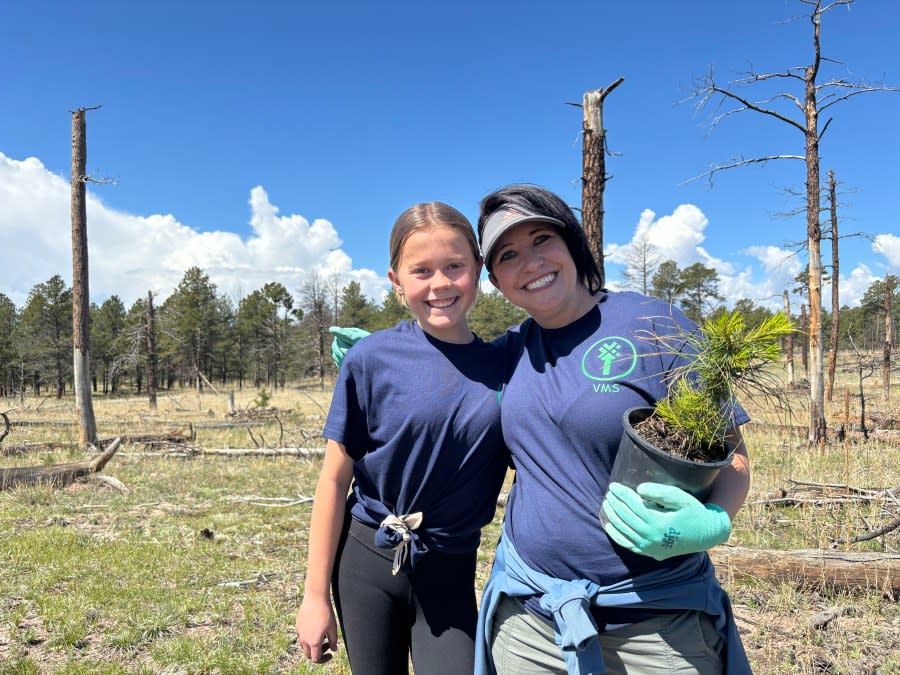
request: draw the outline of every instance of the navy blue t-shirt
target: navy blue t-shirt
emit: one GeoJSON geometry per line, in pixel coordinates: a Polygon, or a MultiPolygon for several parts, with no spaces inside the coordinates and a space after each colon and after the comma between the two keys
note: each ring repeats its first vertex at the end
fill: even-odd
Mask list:
{"type": "Polygon", "coordinates": [[[352,493],[348,503],[353,518],[376,528],[385,516],[423,512],[423,521],[417,533],[427,548],[456,554],[473,550],[480,542],[480,528],[492,520],[508,463],[508,456],[500,430],[499,391],[504,370],[505,338],[488,344],[477,338],[469,344],[449,344],[425,334],[416,322],[405,321],[390,329],[374,332],[349,350],[340,370],[323,435],[343,444],[354,461],[352,493]]]}
{"type": "MultiPolygon", "coordinates": [[[[586,579],[605,586],[652,569],[681,564],[682,556],[661,562],[631,552],[613,543],[601,526],[598,515],[620,439],[623,411],[636,406],[647,406],[666,396],[668,384],[664,374],[690,357],[681,339],[668,340],[665,348],[652,336],[679,335],[679,327],[692,331],[695,327],[682,313],[665,302],[630,292],[609,292],[583,317],[561,329],[543,329],[530,318],[509,336],[510,348],[521,349],[509,382],[502,392],[502,428],[517,473],[506,510],[506,529],[518,553],[533,569],[564,580],[586,579]],[[683,353],[668,353],[673,347],[683,353]]],[[[735,424],[747,422],[746,414],[738,407],[735,411],[735,424]]]]}

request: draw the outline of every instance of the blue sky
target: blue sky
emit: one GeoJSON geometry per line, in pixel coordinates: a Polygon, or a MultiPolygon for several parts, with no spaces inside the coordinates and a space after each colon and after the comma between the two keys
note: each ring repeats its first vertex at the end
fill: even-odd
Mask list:
{"type": "MultiPolygon", "coordinates": [[[[802,154],[803,136],[784,124],[750,112],[730,118],[709,134],[689,98],[694,79],[712,68],[722,82],[748,72],[783,72],[812,58],[807,6],[798,0],[594,2],[272,2],[64,2],[8,0],[0,8],[0,290],[21,306],[30,287],[58,273],[70,281],[69,195],[71,108],[103,105],[88,114],[88,171],[117,183],[90,186],[91,298],[99,302],[115,292],[128,304],[151,290],[166,298],[189,266],[200,265],[223,291],[237,298],[274,279],[295,293],[310,271],[358,280],[374,298],[386,287],[387,237],[395,217],[412,203],[437,199],[455,205],[475,222],[479,198],[496,187],[515,181],[539,182],[580,206],[581,111],[566,102],[580,102],[583,92],[626,79],[605,101],[609,148],[605,240],[614,258],[606,264],[608,281],[618,283],[622,269],[614,254],[644,231],[665,259],[716,266],[729,302],[742,296],[773,305],[804,263],[789,248],[806,237],[804,219],[775,217],[802,205],[784,191],[803,189],[804,163],[790,160],[720,174],[713,184],[684,181],[738,155],[802,154]]],[[[900,271],[898,180],[900,92],[861,95],[831,109],[834,118],[822,142],[822,171],[833,168],[843,187],[842,230],[879,237],[842,240],[841,290],[845,303],[853,305],[873,280],[900,271]]],[[[827,13],[822,26],[824,77],[900,85],[900,5],[893,0],[862,0],[827,13]]],[[[764,90],[744,90],[756,99],[764,90]]]]}

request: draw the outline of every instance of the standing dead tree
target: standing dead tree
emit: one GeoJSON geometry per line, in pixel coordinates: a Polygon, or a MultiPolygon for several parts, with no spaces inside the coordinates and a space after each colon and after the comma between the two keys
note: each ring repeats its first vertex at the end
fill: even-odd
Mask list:
{"type": "Polygon", "coordinates": [[[854,369],[857,375],[858,387],[860,402],[860,426],[864,439],[868,440],[869,436],[868,430],[866,426],[866,398],[863,384],[864,380],[872,376],[875,372],[876,362],[875,358],[864,353],[858,348],[848,327],[848,338],[856,358],[854,369]]]}
{"type": "Polygon", "coordinates": [[[582,181],[582,222],[592,252],[596,260],[601,273],[604,274],[603,230],[604,212],[604,193],[607,180],[605,161],[607,151],[606,142],[606,132],[603,126],[603,103],[606,97],[623,82],[625,78],[621,77],[608,86],[584,93],[582,106],[583,112],[583,158],[582,181]]]}
{"type": "MultiPolygon", "coordinates": [[[[809,370],[809,347],[811,338],[809,337],[811,321],[807,313],[807,306],[801,303],[800,312],[800,319],[799,332],[801,343],[801,362],[804,373],[808,378],[810,377],[809,370]]],[[[813,312],[810,309],[810,314],[813,312]]]]}
{"type": "Polygon", "coordinates": [[[840,317],[839,294],[839,246],[836,181],[834,171],[830,169],[828,173],[828,198],[831,226],[831,243],[832,259],[831,282],[831,304],[832,308],[830,345],[828,363],[828,376],[826,390],[826,397],[828,401],[832,401],[835,376],[839,336],[840,317]]]}
{"type": "MultiPolygon", "coordinates": [[[[793,386],[795,382],[794,371],[794,337],[792,333],[784,337],[784,349],[786,357],[787,377],[789,386],[793,386]]],[[[784,312],[789,320],[791,317],[789,293],[786,289],[783,293],[784,312]]]]}
{"type": "Polygon", "coordinates": [[[73,348],[73,379],[76,408],[79,425],[79,443],[82,448],[97,441],[96,422],[92,405],[90,371],[90,339],[89,318],[90,314],[86,202],[86,182],[92,179],[86,174],[86,111],[100,108],[96,106],[92,108],[82,108],[72,111],[72,156],[71,199],[72,260],[73,264],[72,288],[73,348]]]}
{"type": "Polygon", "coordinates": [[[153,301],[153,292],[148,290],[146,311],[144,328],[145,332],[147,355],[147,361],[146,365],[147,371],[148,404],[151,410],[157,410],[157,371],[158,359],[156,345],[156,316],[153,301]]]}
{"type": "Polygon", "coordinates": [[[692,97],[697,100],[697,110],[715,107],[708,124],[711,130],[728,118],[743,112],[751,111],[794,128],[803,135],[804,154],[774,154],[748,158],[741,156],[725,164],[711,166],[709,170],[691,179],[705,178],[711,183],[714,175],[725,170],[784,159],[803,160],[806,168],[806,234],[808,259],[810,320],[809,331],[810,385],[808,442],[816,446],[825,442],[824,385],[821,303],[822,270],[820,248],[820,142],[833,118],[829,118],[820,128],[820,117],[833,106],[859,94],[899,89],[878,83],[850,81],[842,77],[819,81],[821,61],[834,61],[822,56],[820,38],[822,16],[836,7],[852,5],[855,0],[798,0],[811,7],[808,17],[812,27],[812,60],[807,66],[792,66],[781,72],[761,73],[750,71],[743,77],[724,86],[714,77],[712,70],[695,85],[692,97]],[[758,85],[753,91],[764,90],[763,96],[755,100],[738,92],[741,86],[758,85]],[[795,85],[800,93],[778,90],[782,83],[795,85]]]}
{"type": "Polygon", "coordinates": [[[660,257],[655,246],[650,242],[648,234],[644,232],[634,239],[620,259],[626,265],[622,276],[628,286],[645,295],[650,293],[650,281],[660,265],[660,257]]]}
{"type": "Polygon", "coordinates": [[[892,323],[892,310],[893,278],[886,274],[884,284],[884,338],[882,368],[882,381],[884,402],[890,401],[891,357],[893,338],[892,323]]]}

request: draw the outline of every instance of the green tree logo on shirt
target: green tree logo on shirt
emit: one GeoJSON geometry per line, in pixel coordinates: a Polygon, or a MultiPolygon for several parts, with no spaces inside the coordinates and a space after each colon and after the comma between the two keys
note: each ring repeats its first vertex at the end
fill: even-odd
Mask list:
{"type": "Polygon", "coordinates": [[[602,382],[617,380],[628,376],[634,369],[637,363],[637,351],[633,343],[626,338],[618,336],[608,336],[591,345],[585,352],[582,359],[582,372],[589,379],[602,382]]]}

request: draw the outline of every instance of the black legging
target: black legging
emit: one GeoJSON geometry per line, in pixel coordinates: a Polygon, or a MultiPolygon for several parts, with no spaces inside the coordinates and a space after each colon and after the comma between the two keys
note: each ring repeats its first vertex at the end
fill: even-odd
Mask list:
{"type": "Polygon", "coordinates": [[[393,551],[378,548],[373,544],[374,529],[348,517],[350,525],[345,524],[338,551],[333,580],[334,597],[352,672],[356,675],[397,675],[407,673],[410,653],[416,675],[471,675],[474,667],[474,640],[477,616],[474,582],[475,578],[476,552],[449,554],[430,551],[418,561],[414,570],[408,573],[402,570],[395,576],[391,574],[393,551]]]}

